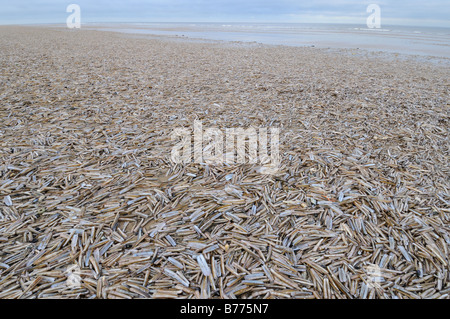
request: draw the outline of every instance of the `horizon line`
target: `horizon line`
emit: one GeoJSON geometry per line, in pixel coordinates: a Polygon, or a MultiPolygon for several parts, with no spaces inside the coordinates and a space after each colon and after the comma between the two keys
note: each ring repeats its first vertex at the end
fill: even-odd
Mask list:
{"type": "MultiPolygon", "coordinates": [[[[100,22],[89,21],[81,23],[86,25],[91,24],[120,24],[143,23],[141,24],[150,23],[184,24],[199,23],[209,24],[207,23],[215,24],[222,24],[226,23],[237,24],[293,24],[316,25],[360,25],[364,25],[366,24],[353,22],[354,23],[344,22],[334,22],[330,23],[326,22],[285,22],[245,21],[102,21],[100,22]]],[[[0,26],[26,26],[49,25],[65,25],[65,22],[34,22],[24,23],[20,22],[4,23],[4,24],[0,22],[0,26]]],[[[405,24],[383,24],[382,28],[387,27],[420,27],[435,28],[450,29],[450,26],[423,25],[405,24]]]]}

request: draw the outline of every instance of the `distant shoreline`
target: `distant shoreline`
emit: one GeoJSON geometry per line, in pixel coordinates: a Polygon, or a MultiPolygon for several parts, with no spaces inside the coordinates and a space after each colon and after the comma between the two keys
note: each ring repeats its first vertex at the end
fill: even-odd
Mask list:
{"type": "MultiPolygon", "coordinates": [[[[192,40],[255,43],[270,45],[283,45],[290,46],[358,50],[366,50],[370,52],[383,52],[406,55],[450,59],[450,28],[419,27],[401,26],[384,26],[380,29],[368,29],[365,25],[309,24],[295,24],[231,23],[227,24],[217,23],[102,23],[96,24],[88,23],[83,25],[81,29],[116,32],[120,33],[185,39],[192,40]]],[[[66,28],[63,24],[35,25],[62,28],[66,28]]]]}

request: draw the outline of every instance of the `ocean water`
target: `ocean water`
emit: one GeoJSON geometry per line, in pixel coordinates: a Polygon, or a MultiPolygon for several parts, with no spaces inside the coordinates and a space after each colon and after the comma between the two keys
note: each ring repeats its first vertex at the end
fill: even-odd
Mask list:
{"type": "Polygon", "coordinates": [[[417,27],[401,26],[383,26],[379,29],[370,29],[363,25],[325,24],[292,24],[234,23],[128,23],[126,24],[113,24],[91,25],[91,29],[137,34],[151,34],[161,36],[175,36],[195,39],[229,41],[255,42],[264,44],[298,46],[312,46],[326,48],[337,48],[360,49],[427,56],[450,58],[450,28],[417,27]]]}

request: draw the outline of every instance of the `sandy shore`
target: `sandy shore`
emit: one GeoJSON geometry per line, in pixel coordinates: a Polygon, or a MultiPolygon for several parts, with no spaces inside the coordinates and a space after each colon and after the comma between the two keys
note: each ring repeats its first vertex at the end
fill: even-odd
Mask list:
{"type": "Polygon", "coordinates": [[[420,31],[410,28],[394,27],[386,29],[368,29],[355,25],[335,25],[269,24],[233,24],[227,25],[217,24],[177,24],[163,23],[161,24],[121,24],[83,25],[83,29],[109,31],[142,35],[156,35],[181,39],[212,41],[239,41],[260,43],[270,45],[282,45],[306,47],[346,49],[370,51],[375,52],[388,52],[406,55],[419,55],[426,59],[432,58],[449,60],[450,54],[448,49],[450,45],[448,29],[433,29],[425,28],[420,31]]]}
{"type": "Polygon", "coordinates": [[[319,49],[236,44],[216,44],[164,41],[104,32],[23,27],[0,27],[0,118],[0,298],[355,298],[449,298],[450,286],[449,258],[450,232],[449,187],[449,70],[448,66],[374,54],[337,53],[319,49]],[[192,128],[194,120],[201,120],[204,127],[279,127],[282,164],[276,175],[261,175],[258,165],[205,166],[200,164],[176,165],[169,160],[174,143],[170,137],[176,127],[192,128]]]}

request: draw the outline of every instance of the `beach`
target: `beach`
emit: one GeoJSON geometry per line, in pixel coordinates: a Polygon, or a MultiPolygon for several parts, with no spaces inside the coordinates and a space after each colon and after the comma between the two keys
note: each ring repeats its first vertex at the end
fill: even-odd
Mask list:
{"type": "Polygon", "coordinates": [[[0,298],[280,298],[317,299],[366,298],[450,298],[449,250],[450,246],[449,83],[450,64],[446,58],[431,61],[398,54],[349,49],[332,49],[218,41],[192,41],[91,30],[42,27],[0,26],[0,298]],[[175,142],[171,136],[177,128],[193,129],[194,121],[201,121],[204,128],[279,128],[280,166],[268,175],[261,163],[241,164],[175,163],[171,156],[175,142]]]}
{"type": "Polygon", "coordinates": [[[379,28],[368,28],[365,24],[280,23],[140,23],[85,24],[84,29],[91,30],[110,31],[123,33],[131,35],[149,35],[169,37],[173,39],[185,39],[201,41],[233,41],[259,43],[269,45],[282,45],[302,47],[332,48],[357,50],[361,49],[372,52],[386,52],[420,56],[427,59],[433,57],[450,58],[450,28],[399,26],[384,25],[379,28]]]}

